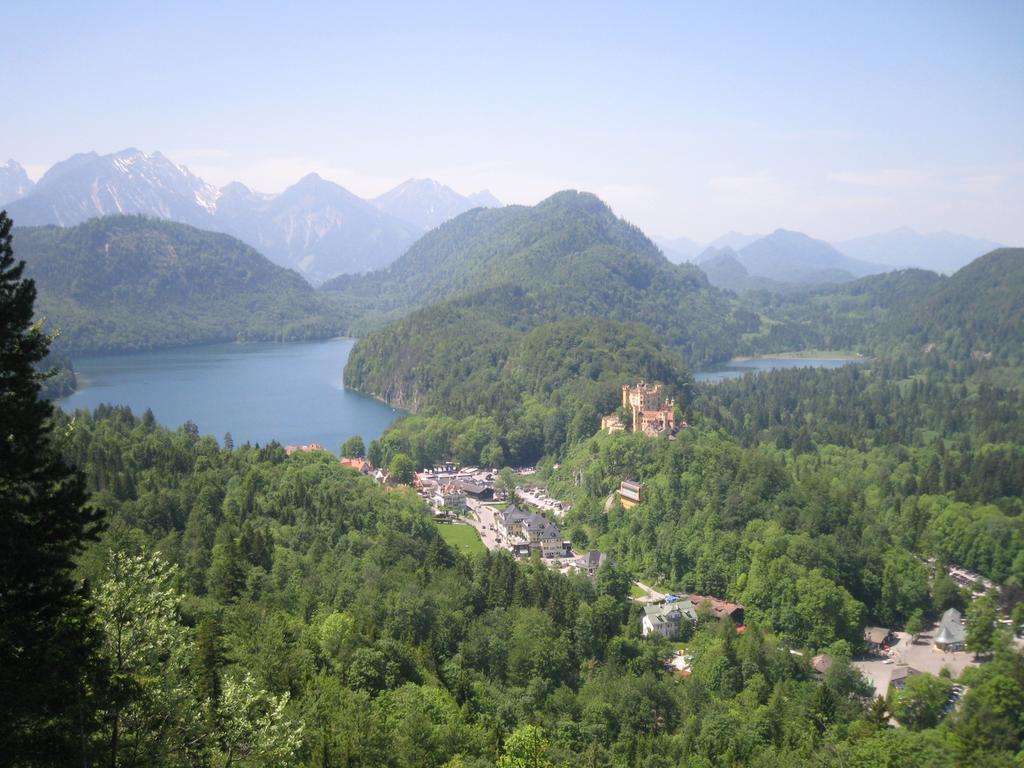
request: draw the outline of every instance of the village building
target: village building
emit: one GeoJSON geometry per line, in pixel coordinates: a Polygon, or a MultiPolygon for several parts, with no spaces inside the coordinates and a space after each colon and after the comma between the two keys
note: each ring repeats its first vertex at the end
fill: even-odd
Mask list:
{"type": "Polygon", "coordinates": [[[960,611],[954,608],[949,608],[940,618],[938,629],[933,639],[933,645],[936,649],[947,652],[955,652],[964,650],[966,638],[966,634],[960,611]]]}
{"type": "Polygon", "coordinates": [[[869,652],[879,652],[883,650],[884,646],[888,645],[891,637],[891,630],[888,628],[870,626],[865,628],[863,635],[864,641],[869,652]]]}
{"type": "Polygon", "coordinates": [[[820,654],[813,657],[811,663],[813,673],[816,678],[823,678],[834,664],[834,659],[831,655],[825,654],[820,654]]]}
{"type": "Polygon", "coordinates": [[[523,524],[529,516],[529,513],[523,511],[514,505],[510,505],[503,510],[496,512],[494,517],[496,526],[499,533],[507,539],[515,538],[524,538],[523,528],[523,524]]]}
{"type": "Polygon", "coordinates": [[[641,620],[641,633],[644,638],[656,633],[670,640],[677,640],[680,635],[681,626],[683,619],[683,613],[678,605],[673,603],[661,603],[652,605],[645,605],[644,614],[641,620]]]}
{"type": "Polygon", "coordinates": [[[693,607],[694,614],[700,611],[702,606],[706,607],[714,618],[720,621],[725,618],[729,618],[738,626],[744,624],[744,609],[742,605],[731,603],[715,597],[696,594],[691,594],[686,599],[693,607]]]}
{"type": "Polygon", "coordinates": [[[523,522],[522,527],[524,536],[533,551],[538,551],[543,558],[558,557],[565,551],[561,532],[558,527],[539,514],[531,514],[523,522]]]}
{"type": "Polygon", "coordinates": [[[372,465],[366,459],[360,458],[342,458],[339,462],[341,466],[354,470],[366,476],[372,476],[374,469],[372,465]]]}
{"type": "Polygon", "coordinates": [[[630,508],[634,507],[642,501],[643,484],[628,480],[623,480],[620,484],[618,495],[621,503],[624,508],[630,508]]]}
{"type": "Polygon", "coordinates": [[[493,485],[475,480],[469,480],[465,481],[459,481],[457,484],[466,497],[471,497],[479,501],[488,501],[494,499],[494,492],[493,485]]]}
{"type": "Polygon", "coordinates": [[[577,572],[584,575],[593,580],[602,566],[608,561],[607,555],[599,550],[590,550],[585,554],[575,559],[574,566],[577,572]]]}
{"type": "Polygon", "coordinates": [[[451,483],[440,487],[434,496],[434,503],[436,507],[456,512],[466,509],[466,494],[463,492],[458,484],[451,483]]]}
{"type": "Polygon", "coordinates": [[[901,691],[910,677],[921,674],[919,670],[906,665],[894,666],[892,670],[889,683],[890,687],[901,691]]]}

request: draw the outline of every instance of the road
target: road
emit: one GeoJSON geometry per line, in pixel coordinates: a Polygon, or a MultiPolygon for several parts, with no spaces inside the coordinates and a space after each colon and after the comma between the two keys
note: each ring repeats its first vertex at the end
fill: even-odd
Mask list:
{"type": "Polygon", "coordinates": [[[634,598],[634,602],[639,602],[656,603],[665,598],[665,594],[658,592],[649,586],[638,581],[634,581],[635,584],[646,593],[645,597],[639,598],[634,598]]]}
{"type": "Polygon", "coordinates": [[[486,548],[492,551],[507,548],[507,543],[498,541],[499,534],[495,529],[497,528],[494,517],[496,512],[494,508],[473,499],[467,499],[468,514],[461,519],[474,526],[486,548]]]}

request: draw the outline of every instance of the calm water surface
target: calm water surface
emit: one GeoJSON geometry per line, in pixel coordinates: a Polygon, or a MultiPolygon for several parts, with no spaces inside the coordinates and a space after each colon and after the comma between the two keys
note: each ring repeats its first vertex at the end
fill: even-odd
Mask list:
{"type": "MultiPolygon", "coordinates": [[[[59,403],[67,412],[108,403],[130,406],[137,415],[151,407],[159,423],[175,428],[191,419],[203,434],[211,434],[219,440],[230,431],[236,444],[277,441],[285,444],[318,443],[337,453],[341,443],[352,435],[361,435],[367,443],[378,437],[402,413],[373,399],[342,388],[342,371],[355,341],[337,340],[287,344],[260,343],[212,345],[133,354],[80,357],[73,360],[80,389],[59,403]]],[[[856,361],[845,358],[762,358],[738,361],[694,373],[697,382],[713,383],[750,373],[781,368],[810,367],[836,368],[856,361]]]]}
{"type": "Polygon", "coordinates": [[[402,413],[376,400],[342,388],[342,371],[355,341],[337,340],[284,344],[265,343],[212,345],[133,354],[78,357],[73,362],[80,389],[59,403],[64,410],[91,409],[103,402],[129,406],[138,416],[151,407],[159,423],[174,428],[192,419],[203,434],[211,434],[219,440],[230,431],[236,446],[246,442],[265,444],[274,439],[284,444],[318,443],[337,453],[342,442],[352,435],[361,435],[367,443],[376,438],[402,413]]]}
{"type": "Polygon", "coordinates": [[[746,374],[778,369],[811,367],[818,368],[838,368],[862,360],[858,358],[781,358],[764,357],[746,360],[735,360],[728,363],[693,373],[695,381],[705,383],[714,383],[730,379],[738,378],[746,374]]]}

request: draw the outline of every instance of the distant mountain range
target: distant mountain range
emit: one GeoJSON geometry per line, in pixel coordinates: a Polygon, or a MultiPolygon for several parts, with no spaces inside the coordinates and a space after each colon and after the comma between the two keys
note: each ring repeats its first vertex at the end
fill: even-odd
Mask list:
{"type": "Polygon", "coordinates": [[[487,190],[465,197],[450,188],[430,179],[411,179],[369,202],[380,210],[399,219],[413,223],[425,231],[433,229],[444,222],[472,208],[497,208],[503,205],[487,190]]]}
{"type": "Polygon", "coordinates": [[[277,264],[296,269],[315,284],[339,274],[365,272],[385,266],[404,252],[424,231],[461,212],[480,206],[501,206],[493,196],[485,192],[465,197],[432,180],[411,180],[371,203],[312,173],[278,195],[261,195],[236,182],[219,190],[157,152],[147,153],[132,148],[108,155],[82,153],[56,164],[34,186],[20,165],[12,161],[0,168],[0,201],[18,226],[53,224],[68,227],[92,218],[118,214],[140,214],[234,235],[260,251],[277,264]]]}
{"type": "Polygon", "coordinates": [[[24,168],[14,160],[8,160],[4,165],[0,166],[0,201],[7,202],[19,199],[30,193],[35,185],[28,176],[24,168]]]}
{"type": "Polygon", "coordinates": [[[757,287],[779,290],[791,290],[800,286],[845,282],[864,275],[905,268],[920,268],[950,273],[1000,246],[995,242],[947,232],[922,234],[905,227],[886,232],[831,244],[796,232],[780,230],[766,236],[729,232],[703,246],[687,238],[663,239],[657,242],[667,257],[678,264],[687,261],[703,266],[713,285],[736,291],[757,287]],[[768,279],[773,282],[751,281],[751,277],[768,279]],[[723,257],[725,249],[732,253],[732,260],[723,257]],[[746,275],[736,269],[741,265],[746,275]]]}
{"type": "Polygon", "coordinates": [[[849,256],[893,267],[919,267],[947,273],[954,272],[980,256],[1000,247],[1000,243],[948,232],[921,234],[906,226],[886,232],[836,243],[838,249],[849,256]]]}

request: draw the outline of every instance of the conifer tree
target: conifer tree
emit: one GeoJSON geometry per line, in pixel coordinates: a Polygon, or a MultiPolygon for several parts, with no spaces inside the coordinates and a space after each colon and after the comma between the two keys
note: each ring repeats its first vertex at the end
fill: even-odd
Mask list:
{"type": "Polygon", "coordinates": [[[84,742],[88,720],[83,711],[83,675],[95,656],[96,641],[83,591],[77,587],[72,577],[73,561],[85,543],[99,533],[101,513],[88,505],[84,477],[65,463],[52,433],[51,406],[39,398],[41,377],[34,368],[47,354],[50,340],[33,318],[36,291],[33,281],[24,277],[24,262],[14,262],[10,218],[0,210],[0,692],[0,752],[8,765],[59,765],[69,762],[84,742]]]}

